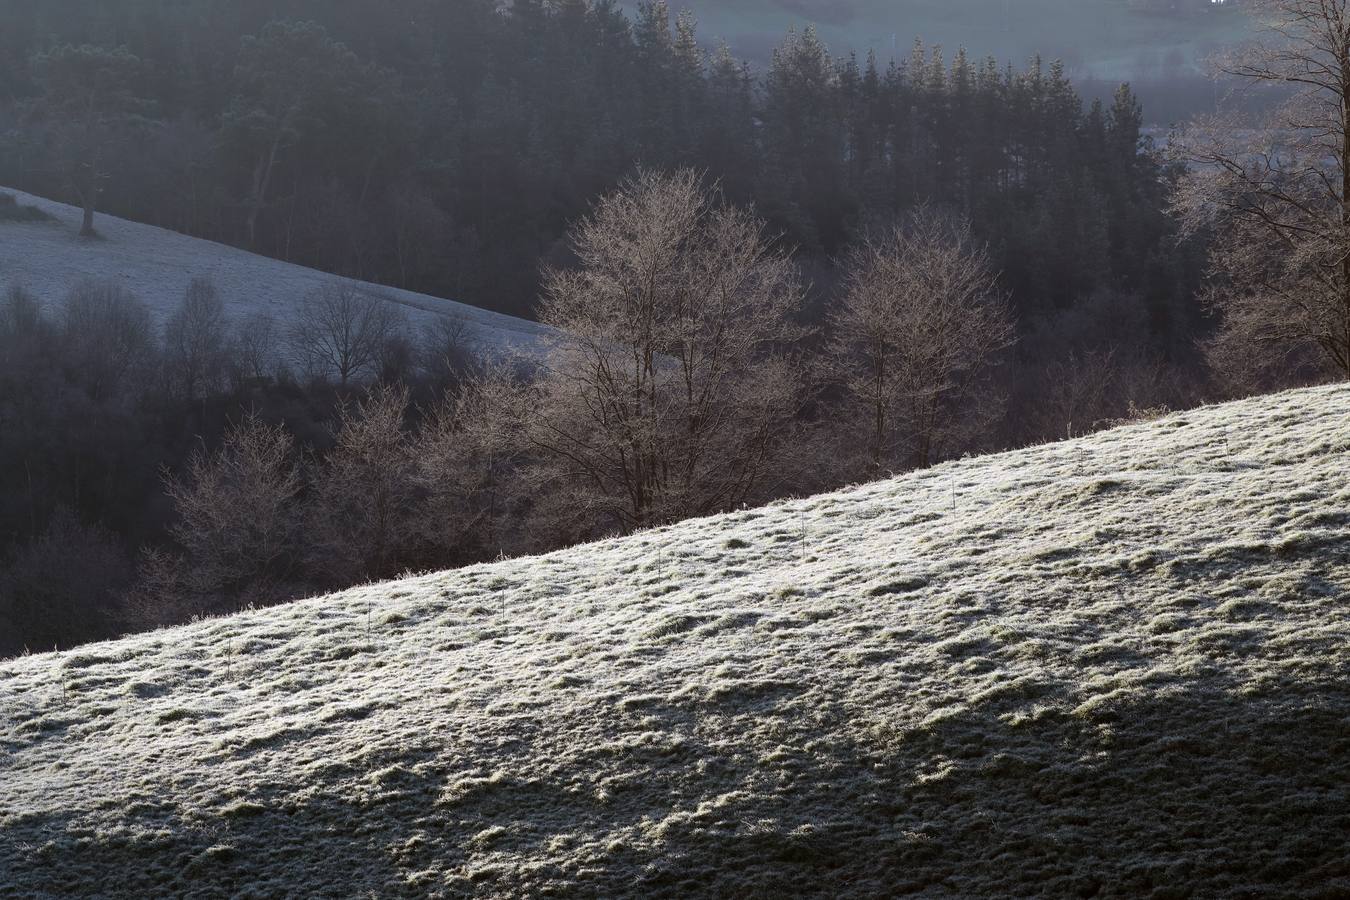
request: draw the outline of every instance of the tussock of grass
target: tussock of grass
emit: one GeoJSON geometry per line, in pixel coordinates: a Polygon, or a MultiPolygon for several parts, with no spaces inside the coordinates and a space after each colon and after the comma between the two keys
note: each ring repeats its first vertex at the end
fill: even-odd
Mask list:
{"type": "Polygon", "coordinates": [[[874,587],[869,592],[870,596],[876,597],[907,594],[921,589],[928,585],[927,579],[916,576],[892,580],[874,587]]]}
{"type": "Polygon", "coordinates": [[[968,461],[845,492],[682,525],[542,557],[435,575],[0,666],[0,893],[40,895],[733,896],[1339,896],[1350,892],[1350,533],[1346,532],[1350,389],[1337,386],[1205,409],[1072,442],[968,461]]]}

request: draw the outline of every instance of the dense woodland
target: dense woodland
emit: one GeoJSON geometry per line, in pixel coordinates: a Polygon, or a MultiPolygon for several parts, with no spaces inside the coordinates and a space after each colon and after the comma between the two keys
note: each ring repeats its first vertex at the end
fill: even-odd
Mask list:
{"type": "Polygon", "coordinates": [[[810,29],[788,33],[763,73],[702,42],[693,22],[650,2],[630,16],[606,0],[320,2],[220,0],[4,3],[0,53],[0,182],[87,206],[94,233],[101,213],[115,213],[322,269],[540,318],[587,337],[589,349],[542,377],[475,368],[442,336],[389,334],[358,379],[301,365],[295,343],[212,318],[209,283],[190,291],[176,325],[153,328],[133,297],[103,285],[75,286],[62,311],[42,311],[15,285],[0,310],[0,465],[8,487],[0,502],[0,653],[36,649],[424,568],[530,551],[918,466],[974,451],[1053,439],[1214,393],[1195,343],[1209,327],[1199,296],[1207,237],[1203,227],[1180,235],[1167,203],[1180,174],[1141,137],[1142,109],[1126,85],[1109,105],[1083,103],[1057,63],[1013,65],[917,44],[903,61],[831,55],[810,29]],[[707,375],[705,336],[731,321],[679,312],[666,330],[624,331],[605,315],[604,289],[628,276],[613,243],[630,239],[654,198],[686,212],[678,266],[694,283],[717,266],[739,264],[741,344],[714,347],[740,363],[707,375]],[[644,399],[631,419],[586,422],[597,388],[583,373],[611,370],[606,346],[645,346],[648,364],[620,374],[644,399]],[[893,290],[935,291],[953,302],[904,319],[883,302],[893,290]],[[688,397],[677,393],[651,359],[682,359],[688,397]],[[912,348],[875,339],[898,330],[941,338],[912,348]],[[590,440],[614,426],[612,447],[590,440]],[[95,336],[123,335],[114,352],[95,336]],[[660,429],[685,421],[678,441],[660,429]]]}
{"type": "Polygon", "coordinates": [[[832,57],[810,30],[785,36],[767,71],[754,73],[724,50],[706,50],[692,20],[671,21],[665,3],[650,3],[630,19],[613,2],[519,0],[500,12],[494,0],[394,0],[388,3],[214,0],[5,1],[0,51],[0,183],[81,202],[71,145],[96,140],[97,203],[110,212],[335,272],[528,315],[537,292],[538,260],[565,256],[565,227],[635,167],[693,166],[718,178],[733,201],[750,202],[806,256],[828,261],[871,221],[892,217],[921,200],[950,205],[972,218],[1025,316],[1049,315],[1103,290],[1129,293],[1147,313],[1150,342],[1170,353],[1195,329],[1193,258],[1174,249],[1163,205],[1165,173],[1139,148],[1141,112],[1126,90],[1108,108],[1084,107],[1057,65],[1036,61],[1014,65],[919,45],[902,61],[832,57]],[[80,72],[98,67],[97,88],[80,72]]]}

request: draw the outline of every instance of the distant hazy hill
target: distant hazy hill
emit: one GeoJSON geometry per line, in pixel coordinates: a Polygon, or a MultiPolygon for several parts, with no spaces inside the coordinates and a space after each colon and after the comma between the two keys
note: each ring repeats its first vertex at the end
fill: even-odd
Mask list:
{"type": "MultiPolygon", "coordinates": [[[[85,279],[112,280],[136,294],[161,322],[181,304],[186,287],[196,277],[210,278],[219,289],[229,315],[240,318],[255,312],[267,313],[283,324],[292,318],[305,294],[336,277],[322,272],[252,254],[236,248],[105,215],[97,217],[98,240],[78,238],[81,212],[73,207],[0,186],[0,192],[16,196],[20,206],[39,208],[51,218],[46,221],[0,221],[0,291],[19,284],[35,294],[44,305],[58,305],[74,285],[85,279]]],[[[360,282],[351,283],[400,307],[414,327],[441,315],[464,319],[479,343],[494,347],[529,347],[543,331],[541,325],[449,300],[360,282]]]]}
{"type": "Polygon", "coordinates": [[[953,51],[960,45],[979,56],[991,54],[1020,63],[1037,51],[1048,58],[1063,57],[1077,77],[1147,79],[1187,70],[1209,48],[1242,35],[1247,25],[1236,4],[1217,7],[1208,0],[1181,0],[1177,3],[1132,2],[1128,0],[682,0],[674,0],[672,8],[690,7],[697,13],[705,39],[725,38],[744,54],[764,60],[789,24],[815,23],[837,51],[857,50],[861,56],[874,47],[883,60],[907,54],[915,36],[953,51]]]}
{"type": "Polygon", "coordinates": [[[0,896],[522,896],[1343,897],[1350,891],[1350,387],[1340,385],[1204,409],[1071,442],[956,463],[847,491],[685,524],[540,557],[428,576],[0,666],[0,896]]]}

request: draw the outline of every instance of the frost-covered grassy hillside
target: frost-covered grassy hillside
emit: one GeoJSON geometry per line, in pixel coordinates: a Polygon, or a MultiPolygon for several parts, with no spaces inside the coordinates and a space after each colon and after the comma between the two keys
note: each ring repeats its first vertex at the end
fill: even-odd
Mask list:
{"type": "MultiPolygon", "coordinates": [[[[187,285],[196,277],[210,278],[219,290],[228,314],[237,319],[264,312],[284,325],[293,321],[303,296],[324,284],[338,279],[331,275],[174,232],[105,215],[96,217],[99,239],[80,239],[81,211],[71,206],[2,187],[0,193],[13,194],[20,206],[34,206],[52,217],[47,222],[0,222],[0,291],[14,284],[30,290],[45,306],[60,304],[72,288],[83,280],[111,280],[134,293],[161,323],[181,305],[187,285]]],[[[451,301],[397,289],[349,281],[400,307],[414,329],[445,315],[463,320],[473,340],[490,349],[531,349],[545,330],[538,324],[451,301]]]]}
{"type": "Polygon", "coordinates": [[[1208,408],[1059,445],[961,462],[852,490],[696,522],[559,553],[409,580],[0,666],[0,892],[25,895],[707,895],[1169,897],[1348,896],[1350,884],[1350,388],[1341,385],[1208,408]]]}

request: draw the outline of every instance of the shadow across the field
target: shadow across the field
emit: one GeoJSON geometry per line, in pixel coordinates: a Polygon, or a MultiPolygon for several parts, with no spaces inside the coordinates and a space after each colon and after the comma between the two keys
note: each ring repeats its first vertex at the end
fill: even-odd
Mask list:
{"type": "MultiPolygon", "coordinates": [[[[336,768],[314,783],[257,790],[204,816],[168,792],[126,811],[119,829],[95,831],[69,816],[15,816],[0,834],[0,863],[16,893],[229,896],[237,894],[418,895],[437,892],[634,894],[671,896],[873,895],[912,892],[973,896],[1333,896],[1350,890],[1350,671],[1316,673],[1253,693],[1218,677],[1157,685],[1136,696],[1121,692],[1073,706],[1043,695],[1034,703],[1004,699],[951,714],[933,725],[905,730],[850,719],[844,707],[819,709],[810,730],[783,715],[780,752],[769,761],[727,732],[737,720],[693,703],[654,704],[641,710],[645,733],[668,735],[670,743],[570,761],[581,770],[552,780],[464,779],[447,748],[434,740],[356,772],[336,768]],[[422,882],[418,873],[432,869],[463,874],[455,884],[422,882]]],[[[503,770],[516,758],[550,754],[550,733],[539,731],[502,750],[503,770]]],[[[781,713],[768,701],[756,711],[770,721],[781,713]]]]}

